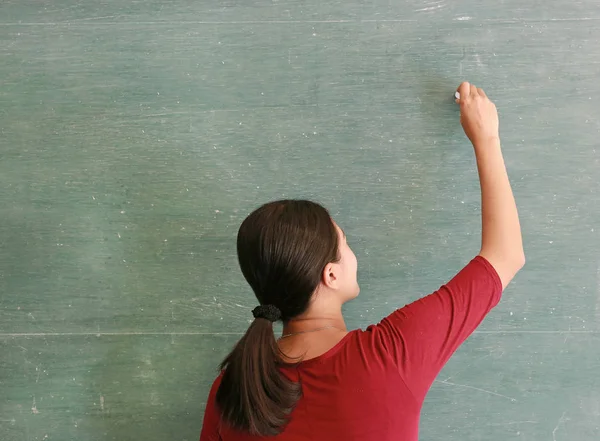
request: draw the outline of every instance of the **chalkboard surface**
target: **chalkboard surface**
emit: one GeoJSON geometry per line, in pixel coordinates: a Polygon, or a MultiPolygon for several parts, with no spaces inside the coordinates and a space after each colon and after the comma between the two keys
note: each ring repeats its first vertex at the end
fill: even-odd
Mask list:
{"type": "Polygon", "coordinates": [[[344,229],[359,259],[360,297],[345,308],[350,327],[364,327],[406,303],[435,290],[476,254],[480,238],[479,191],[473,152],[461,130],[452,96],[459,82],[469,80],[484,88],[499,108],[504,153],[521,215],[528,265],[506,291],[500,304],[449,362],[427,397],[421,423],[422,440],[600,440],[600,105],[600,9],[595,1],[351,0],[229,0],[225,1],[4,0],[0,7],[0,435],[1,441],[197,440],[207,394],[220,360],[247,327],[255,301],[236,264],[235,237],[240,222],[254,207],[277,197],[303,197],[324,203],[344,229]]]}

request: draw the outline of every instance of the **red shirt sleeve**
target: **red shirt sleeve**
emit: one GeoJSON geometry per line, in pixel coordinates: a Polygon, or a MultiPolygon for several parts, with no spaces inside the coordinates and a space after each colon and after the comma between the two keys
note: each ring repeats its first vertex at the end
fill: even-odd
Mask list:
{"type": "Polygon", "coordinates": [[[417,400],[422,401],[436,377],[450,357],[478,326],[493,307],[499,302],[502,291],[502,285],[498,274],[489,262],[480,255],[472,260],[446,284],[437,291],[395,311],[375,326],[377,341],[396,363],[405,382],[417,400]]]}
{"type": "Polygon", "coordinates": [[[209,394],[205,410],[203,424],[200,437],[200,441],[222,441],[219,433],[220,417],[216,405],[216,393],[220,383],[220,375],[214,382],[209,394]]]}

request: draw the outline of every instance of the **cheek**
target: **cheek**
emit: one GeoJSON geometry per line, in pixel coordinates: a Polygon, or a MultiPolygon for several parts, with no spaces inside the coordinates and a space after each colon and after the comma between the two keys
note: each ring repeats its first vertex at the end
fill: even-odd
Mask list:
{"type": "Polygon", "coordinates": [[[346,277],[351,278],[356,277],[357,269],[357,259],[355,255],[349,246],[345,245],[341,252],[341,259],[344,273],[346,277]]]}
{"type": "Polygon", "coordinates": [[[349,272],[353,274],[357,273],[357,259],[354,253],[349,249],[348,250],[347,259],[349,272]]]}

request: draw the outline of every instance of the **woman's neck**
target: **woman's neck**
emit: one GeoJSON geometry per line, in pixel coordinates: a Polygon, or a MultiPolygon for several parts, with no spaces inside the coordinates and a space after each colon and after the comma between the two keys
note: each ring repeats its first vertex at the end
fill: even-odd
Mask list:
{"type": "Polygon", "coordinates": [[[284,361],[288,363],[294,363],[300,361],[305,361],[319,356],[327,352],[343,339],[348,332],[341,310],[339,314],[328,314],[314,315],[296,318],[285,323],[284,324],[282,335],[278,342],[280,348],[284,355],[284,361]]]}
{"type": "Polygon", "coordinates": [[[346,331],[347,329],[343,316],[340,314],[338,315],[326,315],[293,319],[285,323],[283,329],[282,336],[286,336],[316,332],[324,328],[326,329],[333,328],[342,331],[346,331]]]}

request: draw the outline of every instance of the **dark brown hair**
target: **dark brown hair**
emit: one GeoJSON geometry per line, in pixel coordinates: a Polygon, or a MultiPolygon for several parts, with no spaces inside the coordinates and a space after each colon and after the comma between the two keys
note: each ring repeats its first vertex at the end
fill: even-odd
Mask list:
{"type": "MultiPolygon", "coordinates": [[[[327,210],[317,203],[304,200],[281,200],[268,203],[258,208],[245,219],[240,227],[237,238],[237,250],[239,263],[243,274],[261,305],[273,305],[281,311],[281,321],[286,322],[307,310],[313,293],[320,282],[324,268],[327,264],[338,260],[338,236],[332,220],[327,210]]],[[[300,385],[291,381],[280,372],[282,357],[274,334],[272,322],[265,318],[256,318],[247,331],[221,365],[224,372],[216,397],[223,421],[231,427],[254,435],[269,436],[281,433],[291,412],[301,395],[300,385]]]]}

